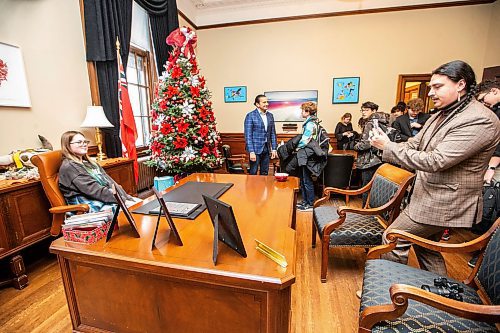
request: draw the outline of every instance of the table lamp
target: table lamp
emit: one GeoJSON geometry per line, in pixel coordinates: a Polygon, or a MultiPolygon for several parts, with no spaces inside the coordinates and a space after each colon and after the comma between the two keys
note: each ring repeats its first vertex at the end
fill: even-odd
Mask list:
{"type": "Polygon", "coordinates": [[[86,116],[80,127],[85,128],[95,128],[95,136],[96,142],[98,149],[97,160],[100,161],[106,159],[106,155],[102,151],[102,136],[100,128],[106,128],[115,127],[109,121],[105,115],[104,110],[102,106],[88,106],[86,116]]]}

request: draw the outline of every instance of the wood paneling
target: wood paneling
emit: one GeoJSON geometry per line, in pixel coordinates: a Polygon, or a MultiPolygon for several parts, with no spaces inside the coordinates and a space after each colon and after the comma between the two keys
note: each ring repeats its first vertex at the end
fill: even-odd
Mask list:
{"type": "MultiPolygon", "coordinates": [[[[232,133],[226,132],[228,133],[220,133],[221,139],[221,145],[228,144],[231,148],[231,154],[247,154],[245,147],[245,142],[244,133],[232,133]]],[[[278,145],[282,140],[285,144],[289,140],[299,134],[297,133],[281,133],[277,134],[278,145]]],[[[336,144],[337,146],[335,135],[332,133],[329,134],[330,141],[330,145],[336,149],[336,144]]]]}

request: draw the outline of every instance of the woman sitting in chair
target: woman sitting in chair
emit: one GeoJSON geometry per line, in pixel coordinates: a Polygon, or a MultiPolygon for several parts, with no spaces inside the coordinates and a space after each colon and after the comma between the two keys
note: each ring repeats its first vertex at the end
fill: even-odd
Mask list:
{"type": "Polygon", "coordinates": [[[87,154],[89,142],[82,133],[75,131],[68,131],[63,134],[61,138],[61,144],[63,159],[59,172],[59,187],[68,205],[79,204],[89,204],[89,212],[95,212],[113,209],[117,203],[112,192],[112,185],[114,185],[120,196],[127,201],[127,205],[140,200],[127,194],[120,185],[115,182],[98,164],[90,160],[87,154]]]}

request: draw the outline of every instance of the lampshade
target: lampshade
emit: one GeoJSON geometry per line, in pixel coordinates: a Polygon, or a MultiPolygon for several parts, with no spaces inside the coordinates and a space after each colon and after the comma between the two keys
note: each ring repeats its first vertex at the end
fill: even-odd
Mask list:
{"type": "Polygon", "coordinates": [[[88,106],[86,116],[80,127],[86,128],[87,127],[92,128],[96,127],[101,128],[115,127],[109,121],[105,115],[104,111],[102,106],[88,106]]]}

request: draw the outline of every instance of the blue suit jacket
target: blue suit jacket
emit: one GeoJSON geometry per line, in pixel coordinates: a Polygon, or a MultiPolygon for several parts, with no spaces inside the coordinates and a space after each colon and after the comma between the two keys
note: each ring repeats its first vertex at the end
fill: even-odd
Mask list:
{"type": "Polygon", "coordinates": [[[270,146],[270,150],[276,150],[277,144],[275,125],[273,116],[270,112],[266,112],[268,124],[267,131],[257,108],[255,110],[248,113],[245,118],[244,126],[244,130],[246,145],[246,151],[258,154],[262,153],[265,142],[270,146]]]}

